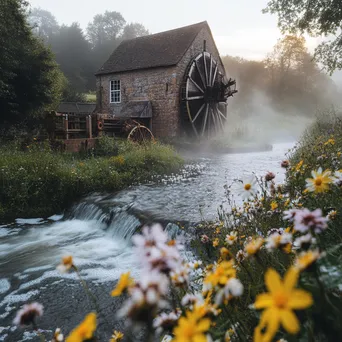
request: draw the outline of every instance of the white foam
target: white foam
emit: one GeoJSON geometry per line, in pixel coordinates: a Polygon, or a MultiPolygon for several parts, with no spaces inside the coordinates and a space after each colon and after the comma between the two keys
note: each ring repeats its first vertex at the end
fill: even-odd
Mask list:
{"type": "Polygon", "coordinates": [[[22,218],[18,218],[15,220],[17,224],[24,225],[37,225],[45,223],[44,219],[42,218],[28,218],[24,219],[22,218]]]}
{"type": "Polygon", "coordinates": [[[0,278],[0,294],[6,293],[10,288],[11,286],[9,280],[5,278],[0,278]]]}

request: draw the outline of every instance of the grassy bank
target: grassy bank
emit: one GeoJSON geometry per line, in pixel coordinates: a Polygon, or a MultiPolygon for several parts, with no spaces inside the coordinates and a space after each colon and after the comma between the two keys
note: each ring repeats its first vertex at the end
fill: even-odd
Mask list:
{"type": "Polygon", "coordinates": [[[40,143],[34,141],[24,147],[11,143],[0,148],[0,221],[8,220],[17,217],[36,217],[47,216],[63,210],[82,196],[92,192],[105,191],[112,192],[123,188],[129,185],[149,180],[154,174],[166,174],[176,171],[182,164],[182,160],[171,148],[157,143],[146,146],[133,145],[127,142],[114,141],[108,138],[103,138],[94,151],[86,155],[65,153],[52,151],[46,144],[40,143]]]}

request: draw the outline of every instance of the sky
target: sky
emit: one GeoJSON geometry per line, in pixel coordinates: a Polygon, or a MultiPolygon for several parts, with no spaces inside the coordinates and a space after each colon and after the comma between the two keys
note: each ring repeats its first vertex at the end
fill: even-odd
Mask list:
{"type": "MultiPolygon", "coordinates": [[[[50,11],[56,18],[59,24],[70,24],[78,21],[84,30],[95,15],[103,13],[107,10],[120,12],[128,23],[133,22],[140,22],[152,33],[156,33],[206,20],[208,22],[221,55],[228,55],[260,60],[269,52],[281,36],[280,32],[277,27],[277,20],[276,15],[262,14],[262,9],[267,5],[267,0],[173,0],[169,1],[157,0],[95,0],[29,0],[32,7],[38,7],[50,11]]],[[[317,40],[306,36],[309,49],[311,52],[317,44],[317,40]]]]}

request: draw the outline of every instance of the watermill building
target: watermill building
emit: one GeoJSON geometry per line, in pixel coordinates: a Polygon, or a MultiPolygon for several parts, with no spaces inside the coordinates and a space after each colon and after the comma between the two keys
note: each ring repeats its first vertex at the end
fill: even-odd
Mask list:
{"type": "Polygon", "coordinates": [[[158,137],[172,137],[186,134],[205,135],[216,131],[223,125],[226,118],[225,105],[227,98],[235,92],[235,82],[226,77],[226,73],[210,29],[206,21],[196,24],[156,34],[124,41],[120,44],[96,74],[97,96],[97,103],[96,112],[102,130],[114,122],[116,118],[121,121],[126,118],[135,119],[151,129],[154,135],[158,137]]]}

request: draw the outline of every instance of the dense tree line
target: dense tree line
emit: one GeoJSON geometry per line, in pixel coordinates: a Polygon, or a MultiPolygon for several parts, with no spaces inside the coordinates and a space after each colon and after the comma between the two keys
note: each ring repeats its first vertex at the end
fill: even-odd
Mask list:
{"type": "Polygon", "coordinates": [[[63,90],[66,83],[66,79],[60,71],[50,50],[44,46],[41,40],[36,38],[32,33],[31,27],[27,24],[25,12],[27,8],[27,3],[22,0],[6,0],[0,2],[0,113],[0,127],[5,128],[19,122],[22,127],[28,120],[33,118],[46,109],[53,108],[57,105],[62,95],[63,90]]]}
{"type": "MultiPolygon", "coordinates": [[[[95,89],[95,79],[94,74],[108,58],[113,51],[120,43],[123,39],[130,39],[149,34],[148,30],[141,24],[137,23],[128,23],[119,12],[112,11],[112,12],[107,11],[103,14],[98,14],[94,16],[93,20],[89,23],[85,32],[81,28],[79,24],[75,22],[69,26],[65,25],[59,25],[53,14],[45,10],[38,8],[34,8],[28,12],[28,20],[35,35],[42,39],[46,46],[50,47],[55,56],[57,62],[70,83],[70,87],[73,92],[80,93],[95,89]]],[[[70,91],[68,95],[70,98],[70,91]]]]}
{"type": "Polygon", "coordinates": [[[305,40],[302,36],[288,35],[278,41],[274,47],[272,52],[268,54],[264,60],[260,61],[251,61],[238,57],[226,56],[222,58],[224,64],[229,76],[236,77],[238,82],[239,93],[231,104],[244,116],[253,115],[253,112],[257,106],[262,106],[269,105],[275,110],[280,113],[286,113],[303,114],[309,116],[315,115],[317,109],[336,103],[340,98],[335,85],[329,76],[322,70],[319,67],[307,49],[305,40]]]}

